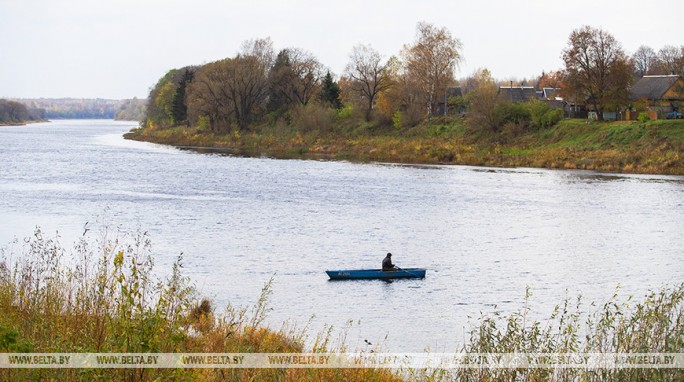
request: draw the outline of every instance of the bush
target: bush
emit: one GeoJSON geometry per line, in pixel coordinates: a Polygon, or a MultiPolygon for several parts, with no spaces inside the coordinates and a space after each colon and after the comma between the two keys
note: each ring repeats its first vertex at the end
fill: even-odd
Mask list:
{"type": "Polygon", "coordinates": [[[198,130],[202,132],[206,132],[210,131],[211,126],[210,125],[210,121],[208,117],[206,116],[200,116],[197,121],[197,126],[198,130]]]}
{"type": "Polygon", "coordinates": [[[298,128],[302,132],[325,131],[331,130],[335,118],[338,114],[338,111],[332,108],[310,103],[305,106],[297,106],[293,108],[291,113],[292,117],[292,125],[298,128]]]}
{"type": "Polygon", "coordinates": [[[352,117],[352,113],[353,111],[351,106],[346,106],[344,107],[336,110],[336,119],[342,121],[340,120],[345,120],[350,118],[352,117]]]}
{"type": "Polygon", "coordinates": [[[563,118],[563,111],[559,109],[553,109],[545,102],[538,100],[534,100],[527,103],[526,105],[530,111],[530,127],[537,128],[545,128],[553,126],[563,118]]]}
{"type": "Polygon", "coordinates": [[[505,130],[509,133],[514,131],[521,132],[528,128],[546,128],[554,125],[563,119],[563,111],[559,109],[554,110],[546,103],[537,99],[526,103],[515,103],[499,99],[493,100],[490,95],[489,99],[484,99],[479,103],[474,101],[481,101],[475,97],[473,103],[479,107],[471,107],[468,117],[469,123],[473,128],[479,125],[495,132],[499,132],[503,130],[506,125],[511,124],[505,130]],[[511,127],[515,124],[515,128],[511,127]]]}
{"type": "Polygon", "coordinates": [[[650,121],[650,117],[649,117],[648,113],[642,112],[640,113],[639,114],[637,120],[642,123],[644,123],[650,121]]]}

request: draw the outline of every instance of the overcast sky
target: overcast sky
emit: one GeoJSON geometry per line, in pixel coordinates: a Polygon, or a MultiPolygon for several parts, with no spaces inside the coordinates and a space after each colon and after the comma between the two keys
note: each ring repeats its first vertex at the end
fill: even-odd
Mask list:
{"type": "Polygon", "coordinates": [[[462,53],[465,60],[457,72],[457,78],[463,78],[478,68],[488,68],[496,79],[530,78],[543,72],[563,68],[560,56],[572,30],[587,25],[603,28],[614,35],[629,55],[642,43],[657,50],[666,45],[684,45],[684,0],[647,1],[549,0],[442,1],[312,0],[281,1],[175,0],[0,0],[0,97],[144,98],[153,84],[169,69],[204,63],[234,55],[244,39],[271,37],[276,50],[288,47],[299,47],[311,52],[337,75],[341,74],[351,48],[358,43],[370,44],[385,56],[398,55],[403,45],[414,41],[417,22],[424,21],[446,28],[463,43],[462,53]]]}

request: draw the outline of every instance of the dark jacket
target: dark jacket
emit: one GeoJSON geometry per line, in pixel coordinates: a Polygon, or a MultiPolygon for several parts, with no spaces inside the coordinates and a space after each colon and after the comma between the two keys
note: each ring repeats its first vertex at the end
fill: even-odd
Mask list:
{"type": "Polygon", "coordinates": [[[389,255],[388,255],[383,259],[382,264],[382,270],[385,271],[389,270],[393,270],[396,268],[395,267],[391,260],[391,256],[389,255]]]}

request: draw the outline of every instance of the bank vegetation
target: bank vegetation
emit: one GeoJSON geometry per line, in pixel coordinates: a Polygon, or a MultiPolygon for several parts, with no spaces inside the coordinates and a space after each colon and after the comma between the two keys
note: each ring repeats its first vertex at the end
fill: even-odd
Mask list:
{"type": "MultiPolygon", "coordinates": [[[[64,249],[57,237],[48,237],[38,228],[31,237],[0,249],[0,353],[243,353],[354,352],[343,341],[332,340],[333,327],[312,336],[307,330],[286,325],[278,330],[264,325],[271,290],[270,283],[264,286],[261,297],[252,308],[227,307],[219,308],[200,296],[191,280],[183,275],[183,260],[180,254],[167,277],[160,277],[154,270],[150,239],[146,233],[125,234],[102,227],[94,236],[86,232],[71,250],[64,249]]],[[[561,300],[546,321],[532,319],[530,290],[525,295],[525,303],[518,312],[503,317],[495,311],[487,312],[471,323],[470,336],[464,344],[454,338],[454,351],[489,354],[512,353],[684,353],[684,283],[649,292],[641,301],[621,298],[617,293],[604,302],[585,304],[581,298],[561,300]]],[[[617,369],[547,368],[491,369],[485,367],[473,369],[392,370],[388,369],[17,369],[0,369],[0,380],[116,380],[139,381],[177,380],[210,381],[218,380],[351,381],[452,381],[542,380],[547,381],[638,381],[647,380],[670,381],[682,380],[684,369],[617,369]]]]}
{"type": "MultiPolygon", "coordinates": [[[[511,99],[487,69],[480,69],[465,79],[456,81],[455,74],[462,57],[462,43],[446,29],[422,22],[417,25],[415,38],[396,55],[386,58],[369,44],[358,44],[351,49],[344,72],[336,76],[310,52],[296,47],[283,48],[276,53],[270,38],[247,40],[235,56],[202,65],[170,70],[150,89],[145,116],[140,128],[127,134],[126,138],[190,147],[217,149],[241,155],[270,156],[280,158],[317,158],[414,163],[434,163],[513,167],[517,166],[595,170],[635,173],[684,174],[682,123],[649,120],[647,114],[639,122],[591,122],[563,118],[568,114],[555,99],[511,99]]],[[[599,29],[584,27],[573,31],[563,52],[566,68],[517,83],[539,88],[549,88],[575,100],[585,100],[583,107],[594,108],[600,121],[604,112],[633,108],[638,112],[648,107],[644,100],[632,103],[628,98],[630,83],[641,75],[684,69],[684,53],[675,57],[672,65],[665,65],[655,58],[647,71],[636,69],[636,59],[629,58],[611,34],[599,29]],[[606,52],[610,53],[608,61],[600,61],[606,52]]]]}

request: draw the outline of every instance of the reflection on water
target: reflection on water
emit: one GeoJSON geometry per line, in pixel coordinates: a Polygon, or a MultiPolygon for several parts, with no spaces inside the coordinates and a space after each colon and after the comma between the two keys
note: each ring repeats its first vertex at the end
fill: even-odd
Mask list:
{"type": "Polygon", "coordinates": [[[175,257],[183,251],[185,271],[217,306],[254,304],[265,282],[274,277],[269,323],[277,328],[286,319],[303,326],[311,319],[314,333],[326,323],[341,329],[354,322],[347,336],[350,349],[367,349],[364,339],[377,345],[387,335],[386,348],[393,351],[454,351],[467,335],[468,317],[478,318],[481,312],[510,312],[523,308],[526,286],[532,290],[531,316],[543,318],[566,296],[584,295],[586,301],[605,301],[619,283],[624,294],[642,295],[649,289],[684,280],[684,228],[684,177],[604,174],[581,171],[483,168],[459,166],[427,166],[272,159],[203,154],[156,145],[122,140],[121,135],[135,124],[106,121],[61,121],[24,127],[0,127],[0,244],[30,234],[37,224],[47,232],[59,230],[66,245],[82,235],[84,222],[99,220],[134,231],[138,227],[151,233],[158,271],[168,273],[175,257]],[[428,268],[424,280],[372,281],[330,283],[325,269],[377,268],[388,251],[398,266],[428,268]]]}

